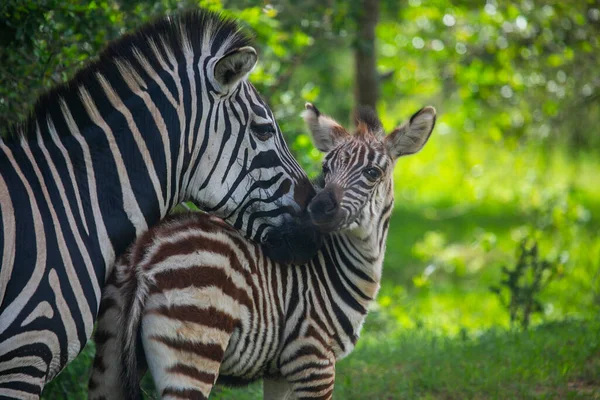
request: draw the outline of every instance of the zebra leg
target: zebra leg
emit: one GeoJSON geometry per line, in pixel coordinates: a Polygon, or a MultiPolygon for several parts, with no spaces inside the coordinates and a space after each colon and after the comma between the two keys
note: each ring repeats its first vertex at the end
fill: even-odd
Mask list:
{"type": "MultiPolygon", "coordinates": [[[[199,323],[189,321],[194,319],[194,315],[182,313],[186,306],[172,306],[170,307],[147,307],[142,321],[141,332],[143,346],[148,366],[153,378],[157,392],[162,399],[207,399],[218,376],[221,363],[231,335],[232,331],[206,326],[199,323]]],[[[171,301],[176,300],[169,296],[171,301]]]]}
{"type": "Polygon", "coordinates": [[[335,357],[332,355],[326,356],[319,353],[300,356],[296,359],[282,365],[281,371],[287,381],[292,388],[293,392],[290,397],[280,397],[280,399],[309,399],[328,400],[332,400],[335,376],[335,357]]]}
{"type": "Polygon", "coordinates": [[[96,346],[96,352],[88,387],[89,392],[88,395],[89,400],[112,399],[124,399],[125,397],[121,381],[121,350],[118,344],[118,336],[119,318],[122,308],[122,300],[119,294],[119,290],[114,271],[103,290],[102,299],[100,305],[94,339],[96,346]]]}
{"type": "Polygon", "coordinates": [[[48,369],[48,365],[41,356],[52,354],[45,345],[48,338],[47,331],[40,331],[40,334],[34,331],[21,333],[5,340],[0,339],[0,399],[24,399],[32,400],[39,399],[43,388],[46,382],[46,374],[48,369]],[[27,349],[27,353],[22,351],[20,354],[15,351],[11,353],[12,349],[19,349],[23,343],[32,343],[32,348],[27,349]],[[34,341],[38,340],[39,344],[34,341]]]}

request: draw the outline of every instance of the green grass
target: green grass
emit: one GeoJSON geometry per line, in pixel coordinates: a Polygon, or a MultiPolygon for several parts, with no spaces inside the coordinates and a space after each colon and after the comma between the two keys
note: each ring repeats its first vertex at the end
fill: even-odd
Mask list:
{"type": "Polygon", "coordinates": [[[374,334],[364,338],[359,347],[351,356],[339,363],[336,396],[340,399],[394,399],[398,398],[417,399],[466,399],[551,398],[555,399],[576,398],[600,398],[600,325],[575,321],[540,326],[531,331],[523,333],[513,333],[501,330],[491,330],[475,338],[458,336],[454,337],[432,334],[425,330],[402,331],[392,335],[379,336],[374,334]]]}
{"type": "MultiPolygon", "coordinates": [[[[490,330],[477,336],[467,334],[452,337],[436,334],[426,330],[407,330],[393,332],[377,331],[377,322],[370,318],[365,327],[366,334],[352,354],[337,364],[334,399],[585,399],[600,399],[600,323],[573,320],[539,326],[527,332],[511,332],[504,330],[490,330]]],[[[84,385],[86,374],[71,374],[79,367],[83,371],[90,359],[87,349],[59,379],[49,385],[45,393],[45,399],[68,398],[85,398],[84,385]],[[61,385],[60,381],[79,382],[80,386],[61,385]]],[[[253,400],[262,398],[261,384],[257,383],[247,388],[235,389],[217,387],[211,398],[225,400],[253,400]]]]}
{"type": "MultiPolygon", "coordinates": [[[[370,320],[364,328],[369,333],[362,338],[356,350],[337,365],[334,399],[379,399],[383,400],[402,399],[600,399],[600,324],[573,320],[539,326],[531,331],[519,333],[502,330],[490,330],[477,337],[461,336],[451,337],[435,334],[425,330],[400,331],[395,333],[375,332],[370,320]]],[[[262,398],[260,384],[256,384],[247,389],[219,389],[214,399],[227,399],[252,400],[262,398]]]]}

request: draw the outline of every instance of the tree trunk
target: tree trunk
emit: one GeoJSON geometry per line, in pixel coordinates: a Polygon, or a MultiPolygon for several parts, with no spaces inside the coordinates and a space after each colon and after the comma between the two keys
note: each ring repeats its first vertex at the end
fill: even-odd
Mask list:
{"type": "Polygon", "coordinates": [[[379,0],[360,0],[360,5],[357,11],[356,24],[357,22],[357,38],[355,46],[355,107],[366,105],[375,108],[377,102],[379,91],[379,82],[376,64],[375,30],[379,17],[379,0]]]}

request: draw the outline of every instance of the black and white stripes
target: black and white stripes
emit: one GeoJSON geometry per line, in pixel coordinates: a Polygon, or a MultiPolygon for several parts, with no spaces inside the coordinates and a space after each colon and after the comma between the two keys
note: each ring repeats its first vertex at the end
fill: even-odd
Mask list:
{"type": "Polygon", "coordinates": [[[265,399],[331,399],[333,391],[336,361],[350,353],[356,343],[370,303],[375,299],[380,283],[387,231],[393,207],[393,167],[399,154],[411,154],[421,149],[435,125],[435,110],[429,107],[415,114],[409,122],[384,138],[377,118],[370,113],[361,115],[357,133],[351,136],[336,122],[321,115],[314,106],[308,104],[305,116],[318,148],[328,152],[323,164],[322,188],[308,206],[311,220],[328,234],[321,249],[311,261],[300,266],[288,266],[276,263],[267,257],[256,244],[245,239],[218,218],[195,214],[175,216],[155,227],[134,244],[118,265],[104,295],[96,335],[97,353],[90,383],[90,399],[139,399],[139,346],[143,346],[145,357],[160,397],[166,399],[208,399],[214,382],[239,384],[265,377],[265,399]]]}
{"type": "Polygon", "coordinates": [[[100,293],[116,259],[132,241],[161,219],[179,202],[191,200],[207,211],[226,219],[247,236],[261,242],[274,255],[290,254],[284,243],[302,242],[306,253],[295,256],[300,260],[316,252],[319,236],[309,229],[300,235],[293,233],[301,212],[314,193],[305,175],[289,153],[272,113],[245,77],[257,62],[256,53],[236,23],[209,12],[202,11],[160,20],[118,40],[70,81],[41,97],[28,121],[0,143],[0,246],[2,265],[0,272],[0,397],[36,398],[45,384],[76,356],[91,335],[100,300],[100,293]],[[286,241],[271,242],[268,237],[286,235],[286,241]]]}

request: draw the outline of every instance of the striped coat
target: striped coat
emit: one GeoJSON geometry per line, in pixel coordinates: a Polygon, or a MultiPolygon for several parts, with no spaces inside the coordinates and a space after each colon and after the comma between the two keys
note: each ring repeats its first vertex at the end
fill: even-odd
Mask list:
{"type": "Polygon", "coordinates": [[[203,209],[228,221],[246,236],[262,243],[273,257],[290,261],[288,245],[303,244],[298,259],[314,256],[319,238],[308,229],[297,235],[298,215],[315,193],[302,170],[290,154],[271,111],[245,77],[257,62],[256,53],[236,23],[204,10],[160,20],[118,40],[67,84],[57,87],[41,98],[28,121],[0,143],[0,390],[0,397],[36,398],[45,384],[75,357],[91,335],[106,277],[111,273],[115,261],[133,240],[161,219],[181,201],[193,200],[203,209]]]}
{"type": "Polygon", "coordinates": [[[332,397],[335,373],[335,362],[350,353],[356,343],[370,303],[374,300],[380,284],[386,237],[393,206],[393,165],[399,156],[417,152],[426,142],[435,124],[435,110],[429,107],[414,115],[409,122],[383,138],[379,121],[372,113],[363,112],[355,135],[350,135],[336,122],[324,116],[313,105],[308,105],[305,116],[318,148],[327,152],[323,165],[323,186],[308,208],[313,223],[329,234],[317,255],[305,265],[292,267],[274,262],[263,253],[259,247],[217,218],[198,214],[174,216],[150,231],[137,242],[120,262],[103,300],[103,314],[96,333],[97,353],[90,383],[90,399],[109,398],[139,398],[139,345],[143,346],[146,361],[161,397],[167,399],[202,399],[208,397],[214,382],[241,384],[265,377],[265,399],[328,399],[332,397]],[[120,375],[126,377],[124,388],[120,375]]]}

